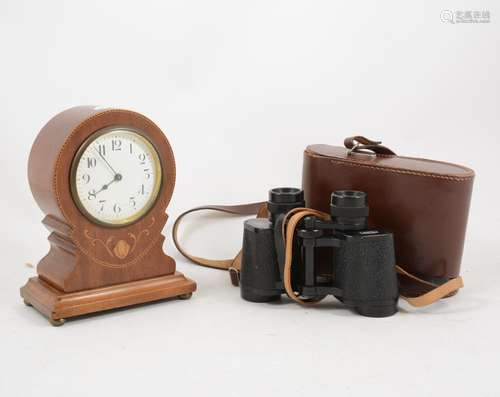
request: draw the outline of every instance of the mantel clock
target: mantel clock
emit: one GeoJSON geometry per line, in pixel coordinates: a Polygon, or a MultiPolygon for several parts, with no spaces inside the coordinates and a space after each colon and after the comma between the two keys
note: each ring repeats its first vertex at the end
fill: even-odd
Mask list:
{"type": "Polygon", "coordinates": [[[176,174],[174,156],[167,138],[153,122],[141,114],[125,110],[80,105],[59,113],[42,128],[33,145],[29,158],[28,177],[33,196],[45,215],[43,223],[49,231],[50,251],[37,265],[38,277],[30,278],[20,292],[26,304],[32,306],[49,318],[52,324],[59,325],[70,317],[172,297],[189,298],[196,287],[195,283],[175,270],[175,261],[162,250],[164,238],[161,232],[167,220],[165,211],[173,192],[176,174]]]}

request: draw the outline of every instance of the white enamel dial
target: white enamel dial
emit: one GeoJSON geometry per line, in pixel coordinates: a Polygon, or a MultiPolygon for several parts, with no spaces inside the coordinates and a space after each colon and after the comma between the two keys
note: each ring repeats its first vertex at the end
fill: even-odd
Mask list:
{"type": "Polygon", "coordinates": [[[134,222],[144,215],[154,203],[159,191],[162,176],[159,156],[150,142],[139,133],[124,127],[116,127],[96,132],[86,141],[75,157],[72,173],[72,191],[75,202],[82,212],[90,219],[95,222],[112,226],[120,226],[134,222]]]}

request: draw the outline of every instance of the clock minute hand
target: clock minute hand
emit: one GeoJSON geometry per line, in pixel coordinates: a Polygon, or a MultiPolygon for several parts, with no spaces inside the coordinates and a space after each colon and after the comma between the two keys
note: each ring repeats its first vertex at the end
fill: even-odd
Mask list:
{"type": "Polygon", "coordinates": [[[114,177],[112,181],[108,182],[108,183],[103,185],[101,189],[96,192],[95,191],[95,196],[96,195],[102,191],[105,190],[109,189],[108,188],[112,183],[120,181],[122,179],[122,175],[117,173],[114,177]]]}
{"type": "Polygon", "coordinates": [[[110,164],[100,152],[94,147],[93,149],[95,150],[105,163],[108,166],[115,176],[118,175],[118,174],[110,164]]]}

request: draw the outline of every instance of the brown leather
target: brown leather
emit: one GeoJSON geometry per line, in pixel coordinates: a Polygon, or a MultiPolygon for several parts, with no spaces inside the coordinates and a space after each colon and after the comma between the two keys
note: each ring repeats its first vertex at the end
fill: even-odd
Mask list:
{"type": "Polygon", "coordinates": [[[241,260],[241,249],[239,252],[234,258],[228,259],[209,259],[192,255],[186,252],[179,242],[178,235],[178,228],[183,218],[187,215],[194,212],[208,210],[237,215],[253,215],[257,214],[257,217],[267,217],[267,208],[265,202],[259,202],[255,203],[238,205],[210,205],[193,208],[181,214],[174,223],[172,232],[173,242],[181,254],[191,261],[204,266],[227,270],[232,269],[237,270],[230,272],[231,280],[234,285],[238,285],[239,278],[237,272],[240,268],[241,260]]]}
{"type": "Polygon", "coordinates": [[[331,217],[326,213],[306,208],[296,208],[288,213],[283,223],[283,230],[282,230],[285,243],[285,258],[283,283],[287,294],[290,298],[298,303],[305,305],[313,304],[320,301],[325,297],[311,298],[302,298],[292,289],[292,274],[291,270],[293,261],[292,262],[293,254],[293,240],[296,227],[302,218],[309,215],[316,216],[324,220],[328,220],[331,217]]]}
{"type": "MultiPolygon", "coordinates": [[[[470,169],[459,165],[444,162],[383,154],[371,154],[352,151],[346,148],[324,145],[311,145],[306,148],[304,155],[303,178],[303,187],[307,207],[329,213],[330,193],[335,190],[348,189],[361,190],[367,192],[370,209],[369,226],[390,230],[394,233],[397,263],[407,271],[419,278],[433,283],[430,289],[459,275],[474,176],[474,172],[470,169]]],[[[413,295],[421,295],[423,291],[420,283],[416,288],[412,280],[407,280],[405,275],[401,275],[400,280],[414,289],[413,295]]],[[[350,146],[354,139],[347,139],[345,145],[350,146]]],[[[370,141],[365,144],[377,146],[370,141]]]]}
{"type": "Polygon", "coordinates": [[[463,280],[460,276],[451,279],[440,285],[430,283],[415,276],[398,266],[395,266],[399,276],[400,292],[400,296],[410,304],[415,307],[422,307],[433,303],[443,298],[452,296],[461,288],[464,286],[463,280]],[[401,283],[401,276],[411,279],[414,287],[413,290],[420,288],[421,291],[427,290],[427,292],[420,292],[420,295],[408,296],[408,290],[401,283]]]}

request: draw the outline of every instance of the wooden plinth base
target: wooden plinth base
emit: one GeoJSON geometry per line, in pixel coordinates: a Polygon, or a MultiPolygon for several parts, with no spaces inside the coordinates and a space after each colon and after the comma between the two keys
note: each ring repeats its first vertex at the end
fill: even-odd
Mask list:
{"type": "Polygon", "coordinates": [[[170,275],[142,280],[78,292],[66,293],[55,288],[37,277],[30,278],[25,286],[21,287],[21,295],[27,305],[32,306],[48,318],[53,325],[62,325],[67,318],[111,309],[174,297],[178,297],[187,300],[196,289],[196,283],[179,272],[170,275]]]}

